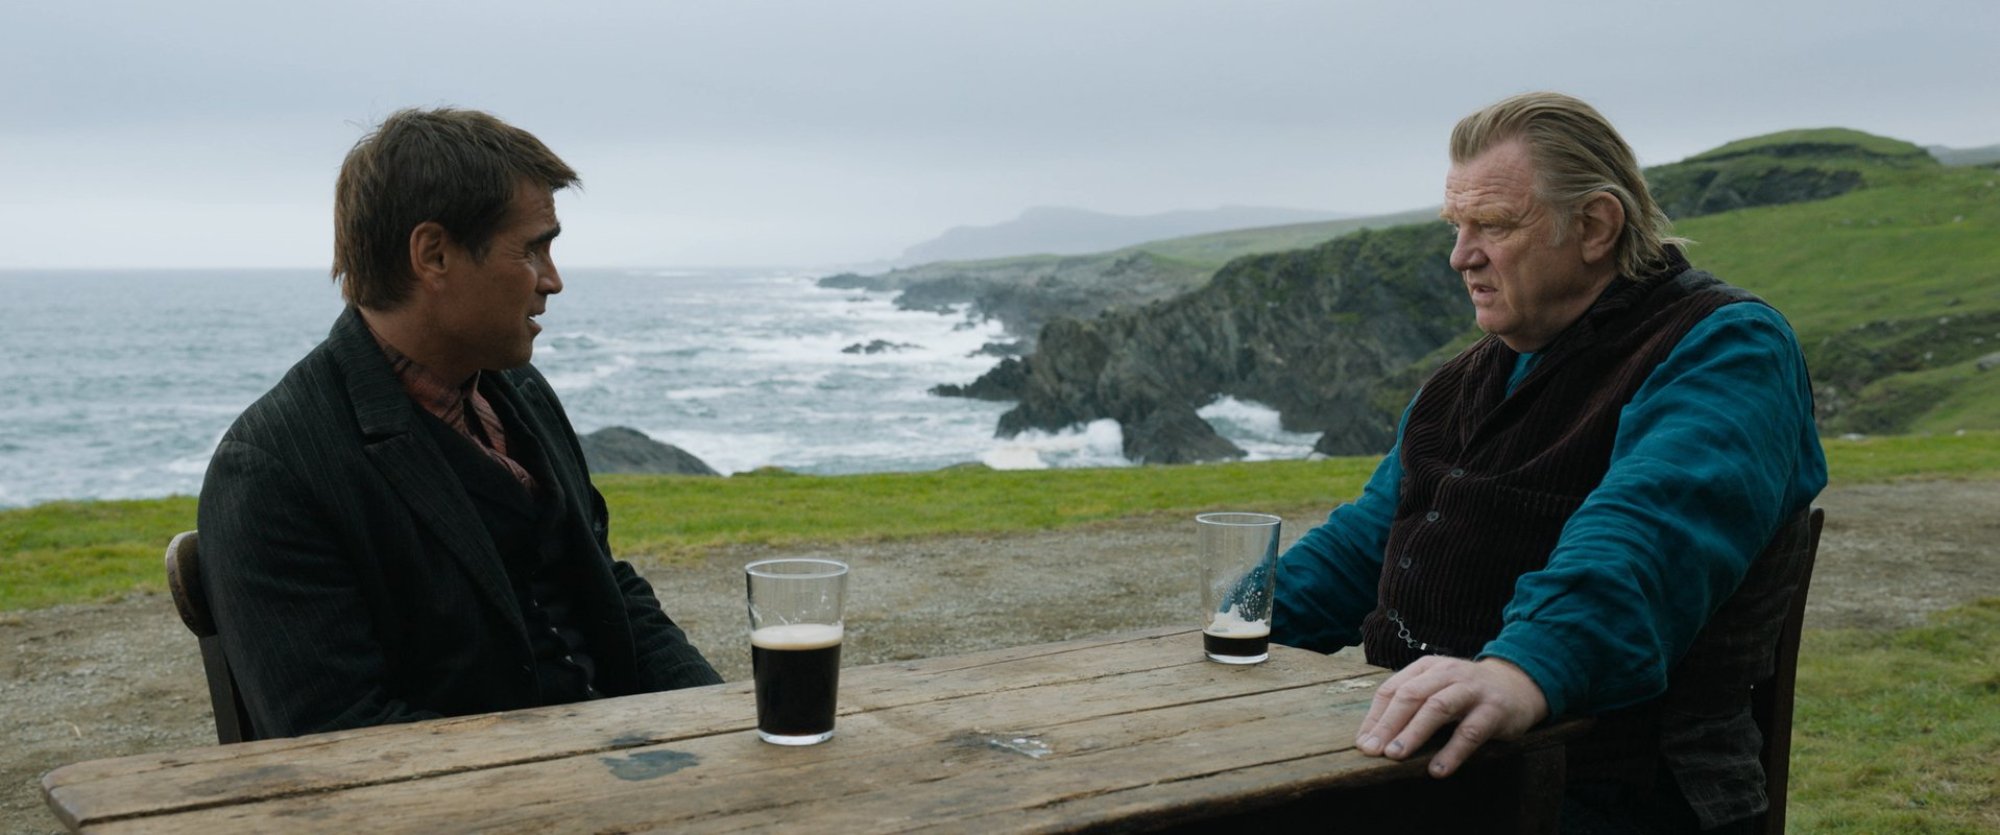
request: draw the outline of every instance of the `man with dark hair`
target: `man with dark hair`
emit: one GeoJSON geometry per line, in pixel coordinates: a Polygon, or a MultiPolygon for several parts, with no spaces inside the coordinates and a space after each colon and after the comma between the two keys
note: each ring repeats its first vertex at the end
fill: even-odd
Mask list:
{"type": "Polygon", "coordinates": [[[1675,831],[1745,825],[1767,806],[1747,688],[1760,667],[1768,672],[1778,613],[1798,580],[1757,556],[1799,520],[1827,481],[1803,356],[1784,317],[1760,300],[1687,265],[1626,143],[1597,111],[1569,96],[1536,92],[1503,100],[1462,120],[1453,133],[1442,217],[1458,231],[1450,265],[1462,275],[1485,337],[1433,373],[1404,414],[1395,445],[1359,497],[1299,540],[1280,561],[1272,640],[1325,652],[1360,642],[1371,662],[1400,670],[1381,685],[1356,741],[1363,753],[1403,759],[1441,730],[1450,736],[1430,762],[1433,775],[1448,776],[1486,740],[1516,736],[1552,714],[1598,714],[1598,728],[1573,754],[1565,828],[1574,831],[1675,831]]]}
{"type": "Polygon", "coordinates": [[[721,679],[662,609],[647,582],[610,554],[607,506],[591,482],[574,431],[547,381],[529,364],[539,316],[564,284],[549,255],[559,230],[552,193],[578,182],[575,173],[533,136],[482,112],[441,109],[398,111],[353,147],[342,167],[336,187],[334,276],[349,304],[326,338],[234,423],[211,460],[199,504],[203,584],[258,739],[717,683],[721,679]]]}

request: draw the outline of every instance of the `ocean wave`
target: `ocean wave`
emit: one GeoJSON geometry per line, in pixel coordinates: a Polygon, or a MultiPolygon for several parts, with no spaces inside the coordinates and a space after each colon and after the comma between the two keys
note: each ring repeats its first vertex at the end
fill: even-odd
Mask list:
{"type": "Polygon", "coordinates": [[[1225,396],[1196,411],[1197,415],[1208,421],[1221,436],[1235,443],[1246,451],[1248,460],[1263,460],[1300,458],[1310,453],[1319,436],[1315,433],[1292,432],[1283,429],[1280,414],[1277,410],[1260,403],[1225,396]]]}
{"type": "Polygon", "coordinates": [[[553,373],[543,372],[549,383],[559,394],[566,394],[591,387],[638,365],[638,360],[632,356],[620,354],[612,356],[605,362],[596,363],[587,368],[553,373]]]}
{"type": "Polygon", "coordinates": [[[980,460],[995,469],[1046,469],[1054,467],[1115,467],[1132,465],[1122,454],[1122,430],[1116,421],[1108,418],[1093,421],[1079,428],[1049,432],[1031,430],[997,443],[981,453],[980,460]]]}

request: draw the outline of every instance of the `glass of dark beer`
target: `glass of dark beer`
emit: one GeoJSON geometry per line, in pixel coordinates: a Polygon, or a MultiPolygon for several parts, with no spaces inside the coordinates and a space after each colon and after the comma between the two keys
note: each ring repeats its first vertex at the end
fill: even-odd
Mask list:
{"type": "Polygon", "coordinates": [[[1203,644],[1206,656],[1213,661],[1229,664],[1255,664],[1267,659],[1278,543],[1281,518],[1259,513],[1223,512],[1197,515],[1198,551],[1203,577],[1202,595],[1204,610],[1203,644]]]}
{"type": "Polygon", "coordinates": [[[791,746],[816,744],[833,736],[843,625],[843,609],[848,565],[830,559],[786,558],[752,562],[745,567],[746,575],[758,736],[766,742],[791,746]]]}

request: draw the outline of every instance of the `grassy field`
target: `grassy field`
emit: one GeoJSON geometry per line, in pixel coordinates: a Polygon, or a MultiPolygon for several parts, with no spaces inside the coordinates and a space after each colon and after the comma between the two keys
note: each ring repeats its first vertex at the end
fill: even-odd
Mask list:
{"type": "Polygon", "coordinates": [[[1789,826],[1790,831],[1823,833],[1988,833],[2000,831],[2000,697],[2000,598],[1992,598],[1937,615],[1928,626],[1890,633],[1867,631],[1810,631],[1803,640],[1798,673],[1789,826]]]}
{"type": "MultiPolygon", "coordinates": [[[[599,481],[613,514],[613,549],[666,562],[694,557],[710,547],[731,543],[783,545],[1058,529],[1149,514],[1177,516],[1220,507],[1328,508],[1357,493],[1376,463],[1374,458],[1342,458],[1319,461],[1283,461],[1192,466],[1035,471],[968,469],[829,477],[779,474],[725,478],[610,476],[599,481]]],[[[0,612],[101,599],[132,591],[163,591],[161,554],[170,535],[196,526],[193,499],[177,498],[112,502],[60,502],[0,512],[0,612]]],[[[2000,478],[2000,431],[1955,435],[1881,437],[1855,441],[1832,439],[1826,443],[1833,478],[1842,483],[1859,483],[1911,478],[2000,478]]]]}
{"type": "Polygon", "coordinates": [[[2000,309],[2000,198],[2000,172],[1986,169],[1934,169],[1916,182],[1868,188],[1827,200],[1742,210],[1676,223],[1676,231],[1697,241],[1689,256],[1698,265],[1759,294],[1785,312],[1803,336],[1829,334],[1878,320],[1941,315],[1961,316],[2000,309]]]}

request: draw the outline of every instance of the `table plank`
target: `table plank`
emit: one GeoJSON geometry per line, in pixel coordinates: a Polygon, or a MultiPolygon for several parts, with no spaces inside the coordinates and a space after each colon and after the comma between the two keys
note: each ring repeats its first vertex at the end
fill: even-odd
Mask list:
{"type": "MultiPolygon", "coordinates": [[[[74,829],[89,822],[160,813],[246,799],[325,792],[503,766],[611,752],[754,728],[754,699],[749,681],[702,688],[550,707],[81,763],[55,770],[43,778],[44,795],[63,823],[74,829]]],[[[1168,628],[842,670],[841,711],[843,717],[886,708],[1091,679],[1105,675],[1183,665],[1199,660],[1198,633],[1189,628],[1168,628]]]]}
{"type": "MultiPolygon", "coordinates": [[[[66,824],[106,831],[181,831],[268,827],[281,820],[379,828],[384,820],[428,821],[409,830],[449,826],[578,828],[578,809],[645,810],[652,825],[680,826],[684,819],[659,813],[658,777],[717,796],[716,784],[759,775],[786,785],[850,780],[918,767],[889,784],[894,788],[931,779],[924,762],[962,762],[967,750],[1040,764],[1087,756],[1089,745],[1039,759],[986,746],[979,734],[1015,733],[1063,716],[1061,724],[1040,731],[1067,740],[1081,728],[1098,728],[1099,738],[1136,746],[1161,733],[1160,718],[1134,719],[1161,710],[1208,711],[1203,705],[1242,698],[1282,699],[1285,711],[1362,705],[1383,672],[1344,655],[1329,657],[1275,646],[1272,662],[1242,669],[1204,662],[1192,629],[1170,629],[844,670],[840,732],[833,743],[799,751],[756,743],[748,683],[558,707],[81,764],[47,774],[44,791],[66,824]],[[421,816],[442,797],[463,798],[466,805],[441,822],[421,816]]],[[[725,807],[699,803],[719,831],[760,814],[738,794],[744,810],[724,816],[725,807]]],[[[837,783],[874,799],[858,807],[873,816],[900,803],[868,784],[837,783]]],[[[1345,737],[1328,744],[1348,747],[1358,715],[1346,718],[1345,737]]]]}
{"type": "MultiPolygon", "coordinates": [[[[624,756],[545,761],[196,811],[171,817],[112,821],[94,832],[215,832],[309,822],[314,828],[417,832],[471,828],[501,832],[676,830],[723,832],[776,827],[876,831],[930,828],[1054,831],[1125,813],[1117,808],[1064,809],[1069,800],[1129,791],[1143,803],[1147,790],[1251,766],[1283,764],[1306,756],[1345,752],[1320,764],[1326,771],[1296,775],[1303,785],[1333,784],[1342,772],[1369,769],[1381,762],[1352,751],[1353,730],[1372,695],[1367,687],[1291,686],[1263,691],[1276,676],[1255,676],[1262,668],[1228,668],[1196,660],[1178,676],[1139,671],[1096,682],[1144,701],[1121,705],[1111,698],[1079,703],[1073,688],[1019,689],[851,716],[833,742],[807,749],[782,749],[762,744],[749,732],[730,733],[626,752],[624,756]],[[1050,752],[1037,758],[991,742],[1038,738],[1050,752]],[[799,786],[810,787],[810,804],[783,795],[799,786]]],[[[1180,792],[1155,791],[1170,800],[1180,792]]]]}

